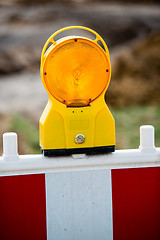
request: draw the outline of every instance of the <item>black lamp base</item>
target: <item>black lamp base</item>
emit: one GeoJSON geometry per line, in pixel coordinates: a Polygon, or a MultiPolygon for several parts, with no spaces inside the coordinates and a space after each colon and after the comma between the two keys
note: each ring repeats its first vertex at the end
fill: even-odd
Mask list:
{"type": "Polygon", "coordinates": [[[84,148],[80,148],[64,149],[48,149],[46,150],[41,148],[41,150],[44,155],[45,156],[49,157],[58,156],[68,156],[74,154],[86,154],[90,155],[95,154],[103,154],[113,152],[115,151],[115,145],[111,146],[106,146],[98,147],[84,148]]]}

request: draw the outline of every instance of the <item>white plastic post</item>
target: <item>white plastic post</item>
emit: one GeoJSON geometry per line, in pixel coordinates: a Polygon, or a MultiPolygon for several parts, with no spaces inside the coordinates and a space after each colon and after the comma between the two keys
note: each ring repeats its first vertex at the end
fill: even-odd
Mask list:
{"type": "Polygon", "coordinates": [[[4,133],[3,136],[3,155],[4,157],[9,159],[12,160],[12,159],[15,160],[15,158],[19,157],[18,156],[17,149],[17,134],[13,132],[7,132],[9,133],[4,133]]]}
{"type": "Polygon", "coordinates": [[[151,125],[144,125],[140,127],[140,147],[138,147],[142,150],[155,150],[154,135],[154,127],[151,125]]]}

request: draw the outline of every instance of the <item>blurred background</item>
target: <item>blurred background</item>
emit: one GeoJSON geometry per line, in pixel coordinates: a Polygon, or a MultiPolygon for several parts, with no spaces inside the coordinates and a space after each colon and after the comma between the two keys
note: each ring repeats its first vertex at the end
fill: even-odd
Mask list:
{"type": "Polygon", "coordinates": [[[132,148],[137,148],[139,145],[139,127],[144,124],[151,124],[155,127],[156,133],[156,145],[160,147],[160,9],[159,0],[128,0],[130,1],[121,0],[99,1],[93,0],[0,0],[0,154],[2,154],[2,134],[7,131],[15,131],[18,135],[20,154],[33,153],[40,153],[38,138],[38,122],[41,115],[47,102],[48,96],[42,84],[39,72],[40,59],[41,51],[45,42],[52,33],[63,27],[73,25],[81,25],[89,27],[98,32],[105,40],[109,48],[111,56],[112,74],[111,82],[106,94],[106,101],[116,121],[116,129],[117,149],[132,148]]]}

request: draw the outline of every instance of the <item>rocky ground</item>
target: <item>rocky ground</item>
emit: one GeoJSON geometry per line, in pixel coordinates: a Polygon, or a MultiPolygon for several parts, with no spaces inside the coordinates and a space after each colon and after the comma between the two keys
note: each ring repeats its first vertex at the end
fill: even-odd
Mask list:
{"type": "Polygon", "coordinates": [[[114,106],[152,102],[155,103],[159,101],[159,86],[160,44],[160,7],[154,5],[150,6],[136,5],[121,5],[100,3],[75,5],[63,5],[56,3],[36,6],[2,6],[0,9],[0,106],[0,112],[21,111],[28,110],[35,113],[36,108],[39,115],[39,109],[42,109],[46,101],[46,96],[41,83],[39,72],[40,54],[45,41],[53,32],[62,27],[70,25],[83,25],[93,28],[103,36],[109,47],[111,55],[112,69],[113,74],[111,84],[108,93],[108,101],[114,106]],[[129,92],[133,92],[132,97],[129,92]]]}

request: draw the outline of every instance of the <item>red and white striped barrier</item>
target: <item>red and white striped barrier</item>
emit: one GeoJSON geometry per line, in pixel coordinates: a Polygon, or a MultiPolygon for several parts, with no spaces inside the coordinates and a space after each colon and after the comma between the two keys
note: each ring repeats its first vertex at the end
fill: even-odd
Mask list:
{"type": "Polygon", "coordinates": [[[142,126],[140,130],[140,145],[139,149],[133,150],[118,150],[113,153],[108,154],[87,156],[85,155],[77,155],[62,157],[47,158],[42,155],[17,155],[17,135],[14,133],[7,133],[3,135],[3,148],[4,154],[0,158],[0,240],[21,239],[26,240],[30,239],[47,240],[130,240],[160,240],[160,148],[155,148],[154,143],[154,128],[151,126],[142,126]]]}

